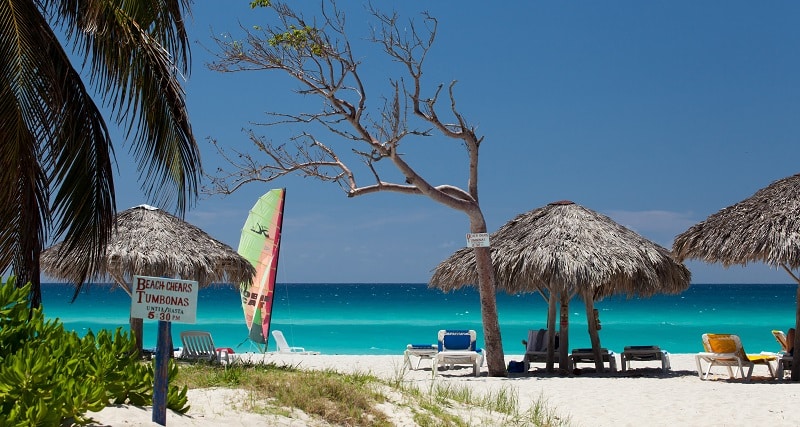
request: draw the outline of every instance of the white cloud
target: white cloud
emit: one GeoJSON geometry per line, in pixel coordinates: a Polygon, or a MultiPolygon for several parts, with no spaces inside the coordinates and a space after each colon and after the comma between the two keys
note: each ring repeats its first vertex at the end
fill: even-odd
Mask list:
{"type": "Polygon", "coordinates": [[[650,231],[663,232],[667,231],[671,232],[675,231],[682,232],[701,220],[693,217],[691,212],[676,212],[659,210],[637,211],[625,211],[620,210],[605,212],[608,216],[623,225],[634,230],[642,232],[650,231]]]}
{"type": "Polygon", "coordinates": [[[236,221],[241,223],[240,226],[244,224],[248,211],[247,209],[217,209],[213,210],[205,209],[204,210],[196,209],[186,213],[186,220],[190,223],[201,228],[205,228],[205,226],[212,226],[224,221],[236,221]]]}
{"type": "Polygon", "coordinates": [[[620,224],[644,236],[665,247],[670,248],[675,237],[686,230],[693,225],[703,220],[705,218],[694,218],[692,212],[676,212],[659,210],[637,211],[629,211],[617,210],[604,212],[608,216],[620,224]]]}
{"type": "Polygon", "coordinates": [[[451,240],[450,241],[442,242],[439,246],[439,248],[444,249],[448,249],[460,247],[461,246],[457,246],[456,242],[451,240]]]}

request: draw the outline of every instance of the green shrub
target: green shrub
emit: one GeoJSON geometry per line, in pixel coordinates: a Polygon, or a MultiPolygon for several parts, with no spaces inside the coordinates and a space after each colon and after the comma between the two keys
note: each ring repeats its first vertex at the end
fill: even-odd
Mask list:
{"type": "MultiPolygon", "coordinates": [[[[27,302],[30,285],[17,289],[13,277],[0,284],[0,419],[0,426],[58,425],[65,423],[85,424],[91,421],[84,414],[89,411],[98,411],[111,403],[118,404],[124,403],[142,406],[151,404],[154,373],[152,365],[142,363],[136,353],[134,340],[120,328],[112,333],[102,329],[95,335],[90,332],[81,338],[73,331],[67,331],[58,320],[46,320],[41,309],[31,309],[27,302]]],[[[188,410],[186,390],[171,386],[168,391],[168,408],[184,413],[188,410]]],[[[174,378],[178,369],[170,362],[170,377],[174,378]]]]}

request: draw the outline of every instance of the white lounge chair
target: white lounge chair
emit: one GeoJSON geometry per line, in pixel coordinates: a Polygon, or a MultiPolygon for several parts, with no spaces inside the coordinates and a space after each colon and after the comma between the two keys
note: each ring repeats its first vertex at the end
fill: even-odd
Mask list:
{"type": "Polygon", "coordinates": [[[315,355],[320,354],[318,351],[307,351],[304,347],[290,346],[284,336],[281,330],[273,330],[271,333],[275,339],[276,345],[278,349],[278,353],[287,354],[315,355]]]}
{"type": "Polygon", "coordinates": [[[436,375],[439,365],[446,365],[452,368],[456,365],[466,364],[473,366],[473,371],[475,376],[480,376],[480,368],[483,363],[484,357],[483,350],[476,348],[476,330],[440,330],[438,333],[438,351],[433,358],[432,369],[432,377],[436,375]]]}
{"type": "Polygon", "coordinates": [[[625,371],[630,368],[631,361],[660,361],[662,366],[662,370],[665,374],[671,367],[669,356],[669,352],[661,349],[657,346],[627,346],[621,354],[622,371],[625,371]]]}
{"type": "Polygon", "coordinates": [[[404,352],[404,365],[411,369],[418,369],[420,364],[423,359],[428,359],[432,360],[438,352],[437,346],[430,344],[408,344],[406,349],[404,352]],[[413,368],[411,361],[411,356],[414,356],[418,358],[417,368],[413,368]]]}
{"type": "Polygon", "coordinates": [[[772,333],[776,340],[779,344],[782,352],[788,352],[788,343],[787,338],[784,332],[780,330],[772,330],[772,333]]]}
{"type": "Polygon", "coordinates": [[[746,354],[740,339],[737,335],[729,334],[703,334],[702,339],[705,352],[696,354],[696,362],[698,373],[701,379],[707,379],[712,366],[726,366],[730,378],[734,378],[735,374],[731,368],[737,366],[740,377],[750,380],[753,370],[756,364],[766,365],[772,377],[776,376],[773,366],[770,362],[777,361],[777,355],[773,353],[761,354],[746,354]],[[707,369],[703,370],[701,361],[708,363],[707,369]],[[744,375],[744,367],[748,367],[748,374],[744,375]]]}
{"type": "Polygon", "coordinates": [[[204,360],[212,362],[220,362],[230,363],[232,357],[229,353],[229,349],[217,349],[214,344],[210,333],[206,331],[182,331],[180,335],[183,346],[181,353],[180,358],[191,360],[204,360]]]}

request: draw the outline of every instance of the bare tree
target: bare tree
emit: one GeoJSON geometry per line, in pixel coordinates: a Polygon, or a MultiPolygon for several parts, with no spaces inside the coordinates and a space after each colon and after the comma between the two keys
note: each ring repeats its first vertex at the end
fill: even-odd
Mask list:
{"type": "MultiPolygon", "coordinates": [[[[266,126],[295,124],[304,129],[286,143],[275,144],[249,130],[248,135],[259,151],[255,156],[244,151],[224,150],[217,140],[212,141],[233,170],[218,169],[216,177],[212,175],[210,193],[229,194],[250,182],[268,182],[292,173],[338,183],[349,198],[384,191],[426,196],[437,202],[465,213],[469,219],[471,233],[485,233],[487,229],[478,196],[478,171],[479,149],[483,140],[458,109],[454,92],[455,82],[437,85],[427,97],[423,94],[423,65],[436,37],[438,20],[423,12],[421,22],[410,21],[401,31],[397,13],[385,14],[373,8],[369,10],[377,25],[372,29],[370,39],[403,70],[401,79],[388,78],[391,94],[382,98],[382,106],[371,113],[367,106],[367,91],[345,30],[345,16],[333,2],[323,2],[319,22],[306,20],[303,15],[284,4],[274,2],[269,6],[277,15],[277,24],[250,29],[242,27],[246,37],[242,42],[227,35],[213,38],[218,48],[216,61],[209,68],[222,72],[265,70],[283,71],[300,85],[297,94],[315,97],[323,102],[321,111],[312,113],[269,113],[272,119],[266,126]],[[450,185],[433,185],[415,170],[400,151],[401,143],[436,137],[436,142],[452,141],[466,149],[468,157],[468,181],[465,189],[450,185]],[[356,163],[369,182],[365,185],[358,182],[352,165],[356,163]],[[399,176],[403,177],[394,182],[383,179],[388,175],[399,176]]],[[[496,305],[494,276],[489,248],[475,248],[478,271],[483,328],[490,376],[506,376],[496,305]]]]}

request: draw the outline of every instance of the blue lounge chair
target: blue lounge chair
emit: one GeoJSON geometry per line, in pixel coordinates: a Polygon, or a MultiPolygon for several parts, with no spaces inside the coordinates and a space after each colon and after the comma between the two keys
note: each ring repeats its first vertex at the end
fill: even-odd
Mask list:
{"type": "Polygon", "coordinates": [[[480,375],[480,368],[483,364],[484,354],[483,350],[476,348],[476,330],[440,330],[438,333],[438,353],[433,357],[432,370],[432,375],[435,376],[439,365],[449,366],[451,368],[457,365],[472,365],[475,377],[480,375]]]}

